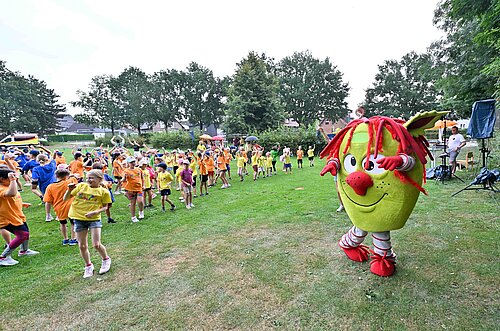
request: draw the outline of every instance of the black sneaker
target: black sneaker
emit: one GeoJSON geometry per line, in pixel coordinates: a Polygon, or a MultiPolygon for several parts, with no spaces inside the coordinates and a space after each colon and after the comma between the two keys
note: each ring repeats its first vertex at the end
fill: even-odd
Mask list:
{"type": "Polygon", "coordinates": [[[166,211],[165,207],[162,207],[162,212],[165,212],[166,211]]]}
{"type": "Polygon", "coordinates": [[[176,208],[176,207],[174,204],[172,207],[171,205],[170,211],[174,211],[176,208]]]}
{"type": "Polygon", "coordinates": [[[108,218],[108,223],[117,223],[114,219],[110,218],[108,218]]]}

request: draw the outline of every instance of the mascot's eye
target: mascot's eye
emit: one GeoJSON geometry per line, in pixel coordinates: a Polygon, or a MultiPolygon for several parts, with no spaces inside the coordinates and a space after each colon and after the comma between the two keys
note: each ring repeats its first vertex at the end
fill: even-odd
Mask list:
{"type": "Polygon", "coordinates": [[[371,174],[375,175],[384,173],[386,170],[382,168],[380,168],[377,162],[375,162],[385,157],[381,154],[378,154],[376,159],[372,153],[369,157],[368,166],[367,168],[366,165],[366,158],[363,159],[362,164],[363,169],[370,174],[371,174]]]}
{"type": "Polygon", "coordinates": [[[349,154],[345,157],[344,162],[344,166],[345,170],[349,173],[356,171],[357,166],[357,162],[354,156],[350,154],[349,154]]]}

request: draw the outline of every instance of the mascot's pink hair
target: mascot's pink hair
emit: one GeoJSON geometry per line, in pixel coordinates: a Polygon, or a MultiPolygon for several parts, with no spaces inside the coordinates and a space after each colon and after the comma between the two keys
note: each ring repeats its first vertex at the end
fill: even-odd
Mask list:
{"type": "MultiPolygon", "coordinates": [[[[379,153],[383,153],[382,145],[383,141],[383,136],[382,131],[384,127],[389,131],[393,139],[398,142],[398,153],[403,153],[408,155],[414,154],[423,165],[427,164],[426,156],[433,158],[428,148],[429,144],[425,137],[421,135],[414,138],[403,125],[405,121],[382,116],[375,116],[368,119],[357,119],[352,121],[333,138],[320,154],[320,157],[339,158],[340,147],[342,142],[349,132],[347,143],[343,151],[343,155],[347,153],[350,147],[354,132],[357,126],[363,123],[368,124],[368,134],[369,138],[366,155],[370,155],[374,144],[374,156],[376,157],[379,153]]],[[[409,183],[425,194],[427,194],[425,190],[405,173],[395,170],[394,173],[403,183],[409,183]]],[[[366,158],[365,168],[367,168],[369,163],[369,158],[366,158]]],[[[425,167],[424,167],[423,176],[425,183],[425,167]]]]}

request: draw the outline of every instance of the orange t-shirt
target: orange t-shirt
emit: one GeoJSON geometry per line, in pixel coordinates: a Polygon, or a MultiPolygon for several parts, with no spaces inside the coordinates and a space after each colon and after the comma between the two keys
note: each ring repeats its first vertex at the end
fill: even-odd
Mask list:
{"type": "Polygon", "coordinates": [[[67,220],[70,207],[73,200],[73,197],[66,201],[63,200],[64,195],[68,188],[68,184],[73,183],[78,185],[78,181],[72,177],[65,180],[60,181],[50,184],[47,188],[44,196],[42,201],[50,203],[53,207],[56,214],[59,220],[67,220]]]}
{"type": "Polygon", "coordinates": [[[65,164],[66,164],[66,160],[64,156],[56,156],[55,161],[56,161],[56,165],[65,164]]]}
{"type": "Polygon", "coordinates": [[[231,160],[233,159],[231,154],[228,152],[224,152],[225,163],[228,164],[230,164],[231,160]]]}
{"type": "Polygon", "coordinates": [[[227,170],[226,165],[226,159],[224,155],[219,155],[217,159],[217,166],[218,170],[227,170]]]}
{"type": "Polygon", "coordinates": [[[123,188],[128,191],[135,192],[140,192],[143,190],[143,186],[142,171],[140,168],[136,168],[132,169],[126,168],[128,169],[124,169],[123,174],[124,181],[123,184],[123,188]]]}
{"type": "Polygon", "coordinates": [[[297,150],[296,155],[297,155],[297,159],[299,159],[299,160],[303,158],[304,152],[303,150],[297,150]]]}
{"type": "Polygon", "coordinates": [[[212,157],[209,157],[209,158],[205,160],[205,162],[207,169],[208,172],[213,172],[215,169],[214,161],[212,157]]]}
{"type": "MultiPolygon", "coordinates": [[[[13,170],[17,170],[19,167],[19,166],[18,162],[14,160],[10,160],[10,162],[14,168],[13,170]]],[[[7,162],[4,160],[0,160],[0,164],[5,165],[7,165],[7,162]]]]}
{"type": "Polygon", "coordinates": [[[5,193],[9,188],[9,186],[0,185],[0,228],[6,227],[10,224],[14,226],[20,226],[26,221],[26,217],[22,211],[22,200],[21,196],[19,192],[13,197],[5,197],[5,193]]]}
{"type": "Polygon", "coordinates": [[[200,159],[199,161],[198,159],[198,163],[201,176],[202,175],[207,175],[208,173],[208,172],[205,160],[200,159]]]}
{"type": "Polygon", "coordinates": [[[79,174],[80,176],[80,178],[84,178],[84,171],[83,162],[78,160],[75,160],[71,162],[69,166],[70,172],[73,174],[79,174]]]}
{"type": "Polygon", "coordinates": [[[124,168],[122,163],[121,160],[115,159],[113,162],[113,176],[116,177],[123,177],[124,168]]]}

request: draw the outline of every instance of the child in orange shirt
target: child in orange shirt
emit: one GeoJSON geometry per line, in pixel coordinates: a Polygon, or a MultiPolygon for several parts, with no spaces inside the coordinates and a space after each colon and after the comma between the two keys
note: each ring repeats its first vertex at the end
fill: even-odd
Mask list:
{"type": "Polygon", "coordinates": [[[230,149],[228,148],[223,148],[223,151],[225,159],[227,172],[227,176],[230,180],[231,178],[231,170],[230,163],[233,158],[230,152],[230,149]]]}
{"type": "Polygon", "coordinates": [[[122,183],[123,173],[124,168],[123,163],[124,155],[120,154],[114,159],[112,163],[113,171],[113,176],[117,182],[117,186],[116,186],[114,194],[117,195],[121,194],[122,183]]]}
{"type": "Polygon", "coordinates": [[[69,165],[69,169],[72,175],[73,175],[79,180],[77,181],[82,181],[84,178],[84,172],[83,157],[82,153],[78,152],[77,151],[74,155],[74,159],[69,165]]]}
{"type": "Polygon", "coordinates": [[[207,154],[202,154],[200,151],[198,154],[198,162],[200,173],[201,178],[200,191],[200,196],[208,195],[207,180],[208,182],[208,170],[206,164],[206,158],[208,158],[207,154]],[[203,188],[205,188],[205,195],[203,192],[203,188]]]}
{"type": "Polygon", "coordinates": [[[144,218],[144,200],[143,191],[144,187],[143,180],[143,174],[141,169],[136,167],[136,159],[130,155],[126,160],[128,168],[124,169],[123,174],[123,187],[126,191],[126,195],[130,202],[130,212],[132,217],[131,220],[135,223],[144,218]],[[139,214],[138,219],[135,215],[136,209],[136,203],[139,208],[139,214]]]}
{"type": "Polygon", "coordinates": [[[5,167],[0,167],[0,215],[3,215],[0,219],[0,229],[6,230],[15,235],[14,239],[8,243],[5,249],[0,255],[0,266],[10,266],[19,263],[10,257],[11,253],[19,246],[21,246],[18,256],[28,256],[38,254],[38,252],[29,249],[28,243],[29,237],[29,231],[24,213],[22,211],[22,207],[26,208],[31,205],[27,203],[23,203],[20,195],[17,189],[17,182],[18,176],[16,172],[5,167]]]}
{"type": "Polygon", "coordinates": [[[208,151],[204,154],[208,156],[207,157],[205,160],[206,168],[207,166],[208,178],[208,186],[213,186],[214,184],[214,180],[215,164],[214,159],[211,157],[210,152],[209,153],[208,151]]]}
{"type": "Polygon", "coordinates": [[[71,239],[68,239],[67,226],[68,214],[73,198],[66,201],[63,200],[64,195],[67,190],[68,185],[71,183],[77,184],[78,182],[74,177],[70,177],[70,171],[64,168],[60,168],[55,171],[57,182],[50,184],[47,188],[44,196],[43,201],[50,205],[52,205],[59,221],[60,225],[60,230],[63,238],[62,244],[72,246],[78,244],[74,230],[72,225],[74,224],[73,220],[70,220],[71,239]]]}
{"type": "Polygon", "coordinates": [[[223,183],[222,187],[220,188],[224,189],[229,187],[230,185],[226,177],[227,168],[226,163],[226,159],[225,155],[221,152],[218,154],[216,154],[217,162],[218,174],[216,180],[220,177],[223,183]]]}
{"type": "Polygon", "coordinates": [[[297,160],[297,164],[298,168],[303,168],[303,161],[304,151],[303,151],[301,146],[299,146],[297,151],[296,152],[297,160]]]}

